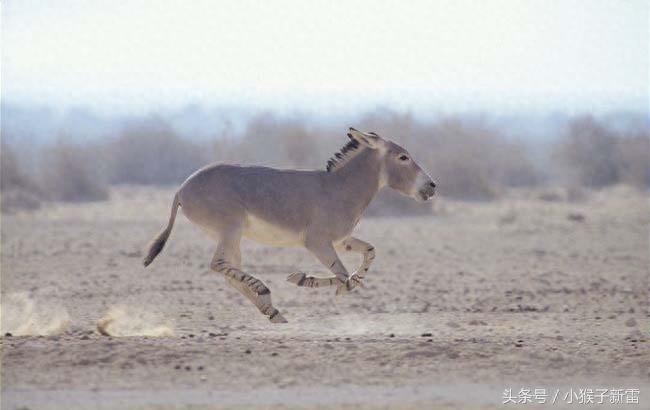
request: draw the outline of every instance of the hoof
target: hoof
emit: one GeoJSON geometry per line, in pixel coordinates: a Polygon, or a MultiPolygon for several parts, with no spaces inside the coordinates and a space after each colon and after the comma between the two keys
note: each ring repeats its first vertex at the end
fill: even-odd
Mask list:
{"type": "Polygon", "coordinates": [[[364,287],[361,277],[356,273],[352,274],[345,282],[341,283],[337,286],[336,295],[340,295],[348,293],[358,286],[360,287],[364,287]]]}
{"type": "Polygon", "coordinates": [[[284,318],[282,314],[278,312],[275,313],[275,314],[270,317],[269,318],[270,322],[275,323],[288,323],[288,321],[284,318]]]}
{"type": "Polygon", "coordinates": [[[335,293],[336,296],[340,296],[348,293],[352,290],[350,288],[349,290],[347,284],[341,284],[337,286],[337,289],[335,293]]]}
{"type": "Polygon", "coordinates": [[[301,287],[306,277],[306,274],[301,272],[297,272],[292,274],[291,274],[287,277],[287,281],[294,284],[301,287]]]}

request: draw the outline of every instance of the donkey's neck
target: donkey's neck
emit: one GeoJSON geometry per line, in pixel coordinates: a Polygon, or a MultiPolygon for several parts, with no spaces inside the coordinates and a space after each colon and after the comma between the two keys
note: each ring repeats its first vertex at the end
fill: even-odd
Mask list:
{"type": "Polygon", "coordinates": [[[366,149],[360,153],[339,169],[332,172],[329,176],[333,182],[333,189],[332,196],[345,205],[356,214],[360,216],[380,189],[381,189],[381,155],[379,151],[370,149],[366,149]]]}

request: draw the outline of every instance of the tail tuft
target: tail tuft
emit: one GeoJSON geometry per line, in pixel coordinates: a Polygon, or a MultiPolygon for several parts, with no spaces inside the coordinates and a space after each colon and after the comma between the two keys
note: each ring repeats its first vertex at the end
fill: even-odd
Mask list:
{"type": "Polygon", "coordinates": [[[153,240],[149,246],[149,251],[143,262],[144,266],[146,267],[151,264],[157,255],[161,252],[165,245],[170,234],[170,230],[166,228],[153,240]]]}
{"type": "Polygon", "coordinates": [[[171,212],[168,224],[153,240],[150,244],[147,256],[144,258],[143,263],[145,267],[151,264],[155,258],[163,249],[168,239],[171,232],[179,205],[180,205],[178,192],[174,198],[172,205],[171,212]]]}

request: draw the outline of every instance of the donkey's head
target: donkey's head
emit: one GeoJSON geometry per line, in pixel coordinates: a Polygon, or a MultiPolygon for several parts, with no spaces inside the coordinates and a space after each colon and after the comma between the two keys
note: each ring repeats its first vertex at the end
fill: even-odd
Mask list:
{"type": "Polygon", "coordinates": [[[403,194],[411,197],[419,201],[425,201],[429,199],[434,195],[436,185],[429,175],[416,163],[412,157],[405,149],[391,141],[383,139],[373,132],[367,133],[351,128],[349,130],[348,137],[364,147],[380,151],[382,164],[381,169],[381,175],[382,183],[403,194]]]}

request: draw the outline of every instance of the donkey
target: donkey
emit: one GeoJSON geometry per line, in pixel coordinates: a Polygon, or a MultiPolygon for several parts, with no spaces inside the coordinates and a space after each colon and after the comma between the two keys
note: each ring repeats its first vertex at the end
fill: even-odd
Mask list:
{"type": "Polygon", "coordinates": [[[143,264],[147,267],[162,250],[171,232],[179,205],[187,218],[199,227],[219,244],[209,267],[223,275],[228,283],[244,295],[273,323],[283,323],[287,321],[272,304],[270,291],[264,283],[241,269],[240,240],[245,237],[262,244],[284,247],[305,247],[334,275],[326,277],[315,277],[293,272],[286,280],[298,286],[314,288],[337,285],[336,295],[347,292],[360,285],[375,256],[375,250],[372,245],[351,235],[366,208],[380,189],[386,186],[419,201],[426,201],[434,195],[436,185],[431,178],[412,158],[404,148],[371,132],[365,133],[350,127],[348,135],[350,141],[328,161],[326,171],[282,170],[264,167],[250,167],[230,165],[210,165],[195,172],[181,186],[174,197],[168,224],[151,243],[143,264]],[[363,261],[357,270],[350,274],[337,255],[337,249],[363,254],[363,261]]]}

